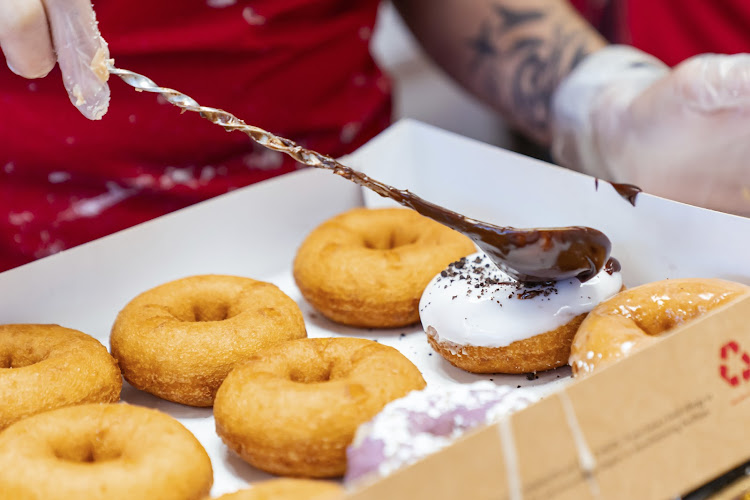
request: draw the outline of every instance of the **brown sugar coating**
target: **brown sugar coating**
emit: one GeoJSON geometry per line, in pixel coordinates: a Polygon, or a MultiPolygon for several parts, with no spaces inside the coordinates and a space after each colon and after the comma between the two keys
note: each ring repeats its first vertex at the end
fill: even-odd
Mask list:
{"type": "Polygon", "coordinates": [[[294,263],[293,271],[296,282],[304,298],[326,317],[338,323],[361,327],[397,327],[415,323],[419,320],[418,306],[422,292],[433,276],[451,262],[475,251],[475,246],[467,237],[411,210],[399,208],[377,209],[357,208],[329,219],[310,233],[299,248],[294,263]]]}
{"type": "Polygon", "coordinates": [[[594,308],[581,325],[574,339],[571,349],[570,363],[576,376],[589,374],[626,356],[656,342],[667,332],[674,328],[745,295],[750,291],[750,286],[718,279],[671,279],[650,283],[623,291],[594,308]]]}
{"type": "Polygon", "coordinates": [[[122,376],[115,360],[99,341],[81,332],[56,325],[15,324],[0,326],[0,430],[27,416],[61,407],[87,403],[119,401],[122,384],[122,376]]]}
{"type": "Polygon", "coordinates": [[[215,500],[338,500],[343,499],[343,488],[334,482],[318,480],[281,478],[267,481],[255,485],[250,488],[223,495],[215,500]]]}
{"type": "Polygon", "coordinates": [[[580,314],[567,323],[553,330],[522,340],[516,341],[505,347],[491,347],[460,345],[445,341],[441,341],[431,326],[426,332],[428,341],[435,350],[454,366],[472,373],[497,373],[520,374],[553,369],[567,364],[573,339],[586,314],[580,314]]]}
{"type": "Polygon", "coordinates": [[[227,377],[217,393],[214,409],[217,432],[224,442],[250,464],[262,470],[278,475],[308,477],[332,477],[344,475],[346,466],[346,447],[352,440],[357,427],[377,414],[388,402],[404,396],[411,391],[424,388],[425,383],[418,369],[396,349],[369,340],[350,338],[317,338],[292,341],[268,349],[235,368],[227,377]]]}
{"type": "Polygon", "coordinates": [[[195,500],[203,498],[209,493],[213,480],[212,467],[208,456],[196,438],[175,419],[155,410],[123,404],[88,404],[53,410],[21,420],[0,433],[0,498],[4,500],[40,499],[51,500],[85,499],[90,500],[130,500],[134,499],[195,500]]]}
{"type": "Polygon", "coordinates": [[[118,315],[111,332],[112,353],[119,362],[125,379],[135,387],[167,400],[194,406],[211,406],[219,386],[233,366],[263,349],[277,343],[305,337],[306,333],[303,317],[296,303],[273,284],[242,277],[215,275],[204,275],[185,278],[164,284],[143,293],[131,301],[118,315]]]}

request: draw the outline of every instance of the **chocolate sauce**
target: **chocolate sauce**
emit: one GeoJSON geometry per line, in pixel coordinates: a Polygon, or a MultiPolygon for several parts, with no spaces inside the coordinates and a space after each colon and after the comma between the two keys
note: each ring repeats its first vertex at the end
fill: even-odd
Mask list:
{"type": "Polygon", "coordinates": [[[621,267],[620,262],[616,258],[612,257],[607,260],[605,266],[605,270],[609,275],[613,275],[616,272],[621,272],[621,267]]]}
{"type": "MultiPolygon", "coordinates": [[[[631,184],[621,183],[610,183],[618,194],[623,198],[629,202],[632,206],[636,206],[636,201],[637,195],[643,190],[637,186],[631,184]]],[[[598,191],[600,179],[595,177],[594,181],[595,185],[595,190],[598,191]]]]}
{"type": "Polygon", "coordinates": [[[464,234],[474,241],[498,267],[515,279],[524,282],[546,282],[576,277],[582,281],[592,278],[606,263],[611,247],[609,239],[598,230],[580,226],[557,228],[520,229],[509,227],[501,227],[469,218],[429,202],[406,190],[400,190],[375,180],[362,173],[351,169],[331,159],[335,164],[331,167],[320,164],[319,168],[330,168],[334,173],[414,210],[421,214],[464,234]]]}
{"type": "Polygon", "coordinates": [[[636,201],[637,195],[643,190],[636,186],[631,184],[619,183],[610,183],[618,194],[629,202],[632,206],[636,206],[636,201]]]}

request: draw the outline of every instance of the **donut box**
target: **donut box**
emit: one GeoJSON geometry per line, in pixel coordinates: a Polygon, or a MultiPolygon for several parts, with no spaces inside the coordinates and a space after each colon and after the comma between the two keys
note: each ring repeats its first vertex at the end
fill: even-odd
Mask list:
{"type": "MultiPolygon", "coordinates": [[[[244,276],[276,284],[301,306],[309,337],[343,336],[365,338],[393,346],[416,364],[428,385],[462,384],[481,380],[534,390],[543,400],[496,425],[478,430],[440,452],[366,488],[349,494],[347,498],[470,499],[673,498],[691,491],[750,459],[748,420],[750,408],[750,377],[741,357],[750,344],[750,300],[740,301],[698,320],[654,346],[581,381],[572,381],[568,367],[531,375],[473,375],[454,368],[432,351],[420,326],[382,330],[344,327],[327,321],[304,302],[291,277],[291,265],[298,247],[306,235],[322,221],[356,206],[385,206],[393,204],[325,171],[305,169],[228,194],[107,237],[0,274],[0,316],[2,323],[55,323],[90,334],[106,345],[117,312],[137,294],[171,280],[202,273],[244,276]]],[[[627,287],[667,278],[716,277],[750,284],[750,263],[745,251],[750,242],[750,219],[735,217],[640,194],[634,207],[607,183],[411,121],[401,121],[345,159],[345,163],[373,177],[474,218],[517,227],[587,225],[604,231],[613,242],[613,254],[620,262],[627,287]]],[[[251,467],[226,448],[216,434],[211,408],[182,407],[124,385],[123,401],[164,411],[178,419],[198,438],[209,454],[214,470],[214,496],[272,477],[251,467]]]]}

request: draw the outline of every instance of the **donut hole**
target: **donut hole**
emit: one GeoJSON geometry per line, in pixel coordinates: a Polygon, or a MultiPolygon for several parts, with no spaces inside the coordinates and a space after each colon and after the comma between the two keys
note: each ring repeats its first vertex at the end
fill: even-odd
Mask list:
{"type": "Polygon", "coordinates": [[[14,352],[0,353],[0,369],[15,369],[22,368],[33,365],[45,360],[47,357],[47,353],[39,352],[28,349],[14,352]]]}
{"type": "Polygon", "coordinates": [[[307,366],[303,369],[298,367],[292,367],[289,373],[289,379],[294,382],[304,384],[328,382],[334,378],[334,374],[333,365],[316,364],[311,366],[307,366]]]}
{"type": "Polygon", "coordinates": [[[371,233],[363,235],[363,244],[366,248],[374,250],[390,250],[409,245],[415,244],[418,239],[418,235],[395,228],[387,231],[371,233]]]}
{"type": "Polygon", "coordinates": [[[84,438],[77,442],[55,443],[52,450],[55,457],[60,460],[77,463],[96,463],[116,460],[122,457],[122,450],[119,448],[107,443],[97,442],[93,440],[84,438]]]}
{"type": "Polygon", "coordinates": [[[220,321],[228,319],[232,316],[230,313],[230,305],[227,303],[201,303],[193,305],[193,317],[192,321],[197,322],[220,321]]]}
{"type": "Polygon", "coordinates": [[[229,299],[221,297],[215,298],[208,297],[206,298],[196,298],[189,301],[181,307],[172,310],[172,314],[181,321],[188,322],[210,322],[223,321],[231,318],[235,316],[239,313],[232,305],[232,303],[229,299]]]}

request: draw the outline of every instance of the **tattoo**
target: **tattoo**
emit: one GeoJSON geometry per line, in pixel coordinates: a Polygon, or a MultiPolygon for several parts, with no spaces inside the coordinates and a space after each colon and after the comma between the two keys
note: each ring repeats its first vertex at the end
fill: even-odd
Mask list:
{"type": "Polygon", "coordinates": [[[514,27],[526,23],[542,19],[546,15],[540,11],[515,11],[503,6],[495,5],[494,9],[496,13],[503,21],[503,25],[506,30],[512,29],[514,27]]]}
{"type": "Polygon", "coordinates": [[[475,55],[474,60],[471,65],[474,70],[478,69],[486,57],[498,56],[498,52],[492,41],[492,27],[489,22],[485,21],[480,28],[478,35],[474,38],[470,40],[470,45],[475,55]]]}
{"type": "Polygon", "coordinates": [[[542,23],[556,23],[554,16],[541,9],[523,10],[494,5],[491,18],[483,22],[476,36],[468,41],[473,57],[469,68],[489,97],[498,100],[504,108],[509,109],[519,125],[536,136],[543,137],[549,133],[551,101],[553,93],[559,83],[588,53],[584,37],[579,31],[570,28],[566,31],[560,22],[553,26],[551,38],[519,33],[519,28],[535,28],[534,23],[543,27],[542,23]],[[501,59],[510,63],[494,64],[501,59]]]}

